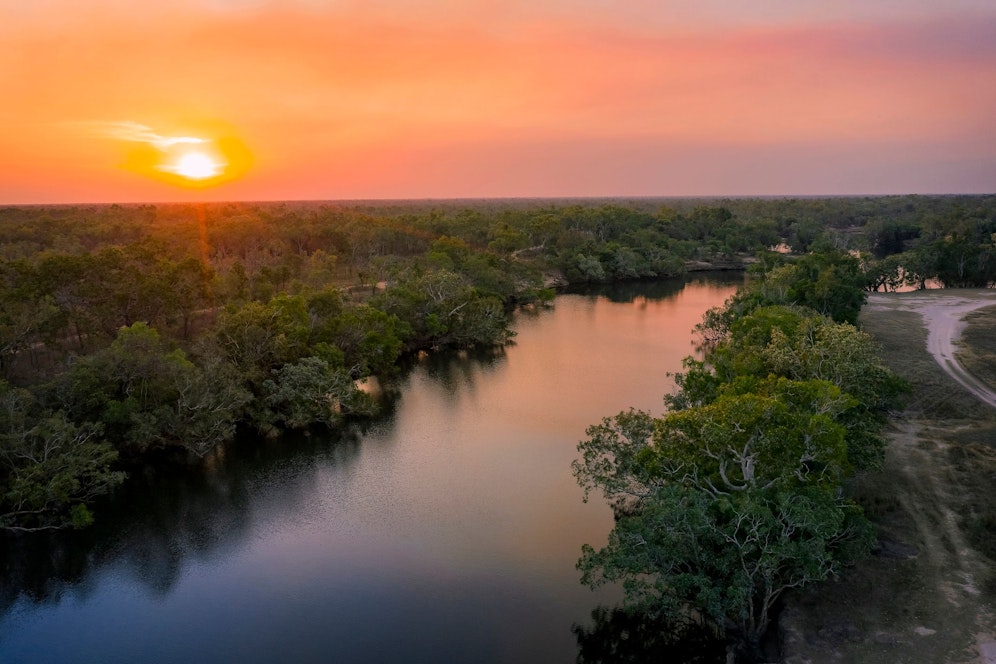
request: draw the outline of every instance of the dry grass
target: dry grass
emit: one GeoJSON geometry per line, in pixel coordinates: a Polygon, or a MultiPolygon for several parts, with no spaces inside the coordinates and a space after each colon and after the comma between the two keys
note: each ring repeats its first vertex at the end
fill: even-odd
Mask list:
{"type": "MultiPolygon", "coordinates": [[[[979,644],[996,642],[996,573],[996,428],[996,411],[977,400],[944,373],[926,351],[926,335],[919,314],[895,308],[878,308],[862,312],[862,326],[880,341],[883,360],[914,387],[905,411],[894,418],[889,435],[890,441],[883,470],[857,477],[852,486],[853,493],[879,527],[879,545],[874,556],[842,574],[838,580],[790,598],[783,620],[784,654],[789,663],[856,662],[882,664],[898,662],[937,663],[983,662],[979,644]]],[[[974,316],[961,351],[983,357],[996,350],[996,307],[974,316]]],[[[975,374],[990,383],[996,372],[994,364],[986,375],[975,374]]]]}
{"type": "Polygon", "coordinates": [[[980,402],[940,369],[935,360],[926,351],[927,332],[918,313],[896,309],[886,309],[870,310],[866,309],[861,316],[862,329],[872,335],[881,346],[881,357],[892,370],[909,381],[914,390],[907,400],[904,416],[931,419],[979,419],[996,418],[989,407],[980,402]]]}
{"type": "Polygon", "coordinates": [[[974,312],[966,317],[967,326],[962,334],[962,342],[957,355],[959,362],[978,379],[990,386],[996,388],[996,307],[991,307],[974,312]]]}

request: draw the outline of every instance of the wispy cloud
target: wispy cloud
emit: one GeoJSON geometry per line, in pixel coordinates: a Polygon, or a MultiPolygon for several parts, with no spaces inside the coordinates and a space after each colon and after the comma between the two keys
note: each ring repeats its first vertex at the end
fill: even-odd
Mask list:
{"type": "Polygon", "coordinates": [[[177,145],[186,144],[198,144],[207,143],[206,139],[188,136],[166,136],[159,133],[147,125],[132,121],[97,121],[84,124],[90,127],[94,135],[120,141],[149,144],[164,152],[177,145]]]}

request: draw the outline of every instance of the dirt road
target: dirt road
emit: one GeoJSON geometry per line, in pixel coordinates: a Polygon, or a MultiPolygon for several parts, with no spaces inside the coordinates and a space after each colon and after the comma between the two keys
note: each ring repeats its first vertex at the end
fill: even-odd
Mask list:
{"type": "Polygon", "coordinates": [[[969,392],[992,407],[996,409],[996,392],[967,372],[955,357],[957,342],[965,325],[964,318],[971,311],[990,306],[996,306],[996,289],[960,289],[956,291],[950,290],[918,291],[909,293],[871,294],[866,307],[872,310],[890,308],[914,311],[922,316],[927,332],[927,349],[944,371],[969,392]]]}

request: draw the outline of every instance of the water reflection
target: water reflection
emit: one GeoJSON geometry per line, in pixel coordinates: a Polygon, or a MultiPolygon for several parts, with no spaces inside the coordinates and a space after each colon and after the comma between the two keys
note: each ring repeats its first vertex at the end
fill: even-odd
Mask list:
{"type": "Polygon", "coordinates": [[[678,279],[643,281],[633,281],[609,284],[597,284],[574,289],[569,292],[595,297],[603,297],[614,303],[634,303],[638,305],[647,301],[657,301],[672,298],[687,288],[726,289],[730,286],[738,286],[743,283],[744,276],[743,272],[711,272],[691,275],[685,279],[678,279]]]}
{"type": "MultiPolygon", "coordinates": [[[[86,599],[90,585],[88,576],[112,563],[153,596],[166,596],[177,581],[188,558],[207,558],[242,545],[250,529],[252,496],[278,486],[283,506],[291,510],[313,489],[318,465],[347,466],[358,453],[362,427],[353,426],[319,436],[294,433],[270,441],[250,436],[245,436],[226,447],[223,461],[204,468],[170,467],[135,471],[132,478],[112,499],[96,507],[98,519],[93,528],[80,532],[53,532],[4,538],[0,563],[4,572],[0,584],[0,612],[6,612],[19,597],[40,604],[60,601],[70,590],[74,597],[86,599]]],[[[392,409],[390,399],[385,402],[388,418],[392,409]]]]}
{"type": "MultiPolygon", "coordinates": [[[[491,373],[507,359],[507,347],[499,347],[474,348],[456,352],[429,354],[419,358],[417,365],[425,369],[429,375],[450,393],[455,395],[459,390],[473,389],[477,381],[491,373]]],[[[514,346],[514,340],[509,346],[514,346]]]]}
{"type": "Polygon", "coordinates": [[[592,627],[575,625],[573,629],[578,643],[577,664],[646,664],[652,662],[680,662],[686,664],[723,664],[727,661],[726,644],[717,640],[711,630],[695,620],[679,621],[619,607],[610,608],[601,606],[592,611],[592,627]]]}

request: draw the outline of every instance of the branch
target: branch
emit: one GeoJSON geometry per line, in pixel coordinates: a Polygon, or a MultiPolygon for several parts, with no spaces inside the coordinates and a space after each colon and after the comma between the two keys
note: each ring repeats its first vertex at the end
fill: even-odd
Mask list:
{"type": "Polygon", "coordinates": [[[451,317],[452,316],[458,311],[469,303],[469,300],[468,300],[451,310],[447,315],[447,317],[451,317]]]}

